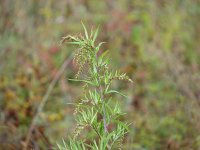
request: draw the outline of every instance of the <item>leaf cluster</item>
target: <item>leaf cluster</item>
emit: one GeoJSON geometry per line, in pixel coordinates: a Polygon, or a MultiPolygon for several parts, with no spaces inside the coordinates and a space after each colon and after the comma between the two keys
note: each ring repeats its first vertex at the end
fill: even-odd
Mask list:
{"type": "MultiPolygon", "coordinates": [[[[81,35],[77,36],[72,36],[70,35],[63,38],[62,43],[72,44],[77,46],[74,56],[74,61],[78,68],[78,72],[75,79],[68,79],[75,82],[83,82],[85,91],[83,96],[78,104],[75,104],[76,107],[75,112],[75,119],[77,123],[73,138],[70,139],[68,144],[64,145],[64,149],[77,150],[83,150],[87,149],[96,150],[102,150],[121,149],[122,142],[125,135],[128,131],[128,124],[123,122],[119,119],[123,114],[120,109],[117,103],[113,109],[111,103],[112,98],[110,94],[115,93],[120,95],[126,97],[126,96],[118,91],[111,89],[111,85],[114,80],[123,80],[132,81],[125,73],[121,73],[118,71],[112,70],[109,65],[110,64],[110,60],[108,56],[108,50],[100,54],[100,48],[103,42],[96,44],[96,40],[98,33],[99,29],[95,30],[91,30],[90,35],[88,32],[84,24],[82,24],[84,29],[84,36],[81,35]],[[95,133],[95,138],[86,141],[86,137],[80,139],[81,135],[82,129],[89,130],[95,133]]],[[[63,149],[62,148],[59,144],[59,149],[63,149]]]]}

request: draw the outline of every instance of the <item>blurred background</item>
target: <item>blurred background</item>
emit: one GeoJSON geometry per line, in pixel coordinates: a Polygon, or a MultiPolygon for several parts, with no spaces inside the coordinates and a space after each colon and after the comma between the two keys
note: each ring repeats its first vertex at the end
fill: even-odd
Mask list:
{"type": "MultiPolygon", "coordinates": [[[[133,124],[129,134],[125,138],[123,149],[130,150],[196,150],[200,149],[200,39],[200,1],[198,0],[117,0],[65,0],[61,1],[53,0],[31,0],[27,1],[21,0],[0,0],[0,149],[5,150],[21,150],[29,129],[31,122],[40,103],[51,82],[55,77],[56,73],[65,60],[68,60],[74,49],[73,47],[66,45],[59,46],[59,42],[63,36],[70,34],[74,35],[82,32],[81,20],[85,23],[88,28],[100,26],[100,34],[98,38],[98,42],[104,41],[107,42],[101,49],[109,49],[112,59],[111,67],[118,68],[123,72],[125,72],[135,81],[133,85],[119,81],[115,83],[114,88],[129,96],[129,98],[125,99],[119,96],[114,97],[120,104],[126,114],[124,120],[133,124]]],[[[50,94],[42,112],[36,122],[35,131],[31,139],[31,142],[35,150],[40,149],[47,149],[59,143],[64,139],[67,141],[67,137],[72,134],[75,123],[72,113],[74,109],[66,103],[77,102],[82,93],[81,85],[72,83],[66,79],[73,78],[77,69],[71,62],[66,69],[50,94]]]]}

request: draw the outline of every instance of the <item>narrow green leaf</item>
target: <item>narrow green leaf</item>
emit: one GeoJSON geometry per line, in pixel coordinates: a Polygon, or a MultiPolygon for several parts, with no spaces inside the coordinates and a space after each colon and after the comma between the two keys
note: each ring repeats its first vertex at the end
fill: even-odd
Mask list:
{"type": "Polygon", "coordinates": [[[94,33],[93,28],[91,28],[90,37],[91,40],[94,33]]]}
{"type": "Polygon", "coordinates": [[[84,82],[89,84],[95,86],[95,83],[91,82],[93,81],[85,80],[73,79],[69,79],[67,80],[78,82],[84,82]]]}
{"type": "Polygon", "coordinates": [[[78,45],[82,44],[79,42],[67,42],[67,44],[78,45]]]}
{"type": "Polygon", "coordinates": [[[116,93],[127,98],[129,98],[127,96],[115,90],[111,90],[107,92],[107,94],[114,93],[116,93]]]}
{"type": "Polygon", "coordinates": [[[92,42],[93,41],[94,43],[96,39],[99,31],[99,27],[98,27],[95,32],[93,38],[92,42]]]}
{"type": "Polygon", "coordinates": [[[105,42],[101,42],[101,44],[100,42],[96,48],[96,52],[98,52],[102,44],[107,43],[105,42]]]}
{"type": "Polygon", "coordinates": [[[104,51],[99,57],[99,63],[100,65],[103,61],[104,57],[108,54],[108,50],[104,51]]]}
{"type": "Polygon", "coordinates": [[[91,125],[96,117],[97,113],[97,112],[96,112],[94,116],[93,116],[91,120],[91,125]]]}
{"type": "Polygon", "coordinates": [[[63,138],[62,140],[65,147],[66,149],[67,147],[67,146],[63,138]]]}
{"type": "Polygon", "coordinates": [[[82,23],[84,22],[81,22],[84,29],[85,35],[87,40],[88,39],[89,39],[87,30],[84,24],[82,23]]]}
{"type": "Polygon", "coordinates": [[[59,149],[60,150],[64,149],[58,144],[57,145],[57,146],[59,149]]]}

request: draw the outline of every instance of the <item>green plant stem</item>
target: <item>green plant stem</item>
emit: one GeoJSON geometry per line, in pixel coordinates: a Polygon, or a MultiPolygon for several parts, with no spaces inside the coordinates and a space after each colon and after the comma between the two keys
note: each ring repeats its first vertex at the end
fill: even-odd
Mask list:
{"type": "Polygon", "coordinates": [[[103,109],[102,107],[103,110],[103,118],[104,130],[106,134],[108,132],[106,118],[106,114],[105,105],[104,96],[101,84],[100,82],[99,71],[98,58],[96,53],[96,58],[95,56],[97,64],[96,68],[97,72],[97,78],[99,86],[98,84],[98,90],[100,93],[100,97],[102,104],[103,109]]]}
{"type": "Polygon", "coordinates": [[[71,80],[85,83],[84,89],[89,90],[84,92],[84,96],[85,96],[77,106],[75,112],[78,113],[76,121],[77,121],[77,127],[75,130],[74,139],[71,139],[70,142],[69,149],[73,150],[76,149],[82,149],[86,150],[86,147],[90,147],[90,149],[97,150],[110,150],[114,148],[118,148],[121,149],[121,143],[123,140],[124,134],[128,127],[124,123],[119,120],[119,118],[122,114],[117,104],[113,110],[109,105],[108,102],[110,98],[106,97],[107,94],[114,93],[125,96],[119,92],[115,90],[111,90],[110,86],[113,80],[113,79],[122,80],[126,80],[131,81],[125,73],[120,73],[117,69],[114,73],[111,69],[110,71],[109,62],[109,58],[106,58],[107,51],[99,55],[98,55],[102,42],[95,46],[95,41],[98,33],[98,29],[94,32],[92,29],[89,36],[86,27],[82,23],[85,33],[85,37],[81,36],[67,36],[63,38],[62,42],[66,41],[70,44],[77,45],[78,48],[75,52],[74,59],[75,63],[79,66],[76,78],[84,71],[86,71],[85,76],[79,79],[69,79],[71,80]],[[89,125],[98,138],[93,140],[92,145],[89,145],[82,140],[76,139],[82,130],[89,125]],[[116,117],[112,119],[118,124],[114,130],[112,127],[112,131],[108,132],[108,126],[111,121],[112,116],[116,117]],[[98,119],[98,114],[102,115],[101,116],[101,120],[98,119]]]}
{"type": "Polygon", "coordinates": [[[105,105],[103,92],[100,84],[100,91],[102,104],[103,109],[102,107],[103,111],[103,116],[104,130],[106,134],[108,132],[106,118],[106,114],[105,105]]]}
{"type": "Polygon", "coordinates": [[[91,127],[96,133],[99,137],[100,139],[101,137],[101,136],[98,131],[96,127],[92,126],[91,127]]]}

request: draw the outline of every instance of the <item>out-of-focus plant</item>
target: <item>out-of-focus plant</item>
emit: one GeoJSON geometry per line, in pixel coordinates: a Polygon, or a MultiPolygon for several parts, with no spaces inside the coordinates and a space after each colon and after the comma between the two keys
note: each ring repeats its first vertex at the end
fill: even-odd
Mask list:
{"type": "Polygon", "coordinates": [[[111,85],[114,79],[121,80],[133,82],[125,73],[120,73],[119,71],[115,71],[109,67],[110,58],[107,56],[108,50],[100,54],[100,47],[104,42],[94,45],[98,34],[98,29],[94,31],[92,29],[90,35],[83,23],[85,35],[73,36],[70,35],[63,38],[62,43],[66,42],[69,44],[75,45],[79,48],[75,51],[74,60],[75,64],[77,64],[79,69],[75,79],[68,79],[75,82],[80,82],[84,83],[84,95],[78,104],[73,104],[76,106],[75,113],[75,119],[77,123],[73,137],[74,138],[70,138],[69,143],[63,147],[58,145],[59,149],[63,149],[78,150],[82,149],[84,150],[89,148],[93,150],[121,149],[124,136],[128,131],[128,124],[120,121],[120,117],[124,115],[121,111],[118,104],[113,107],[111,104],[111,94],[114,93],[118,94],[122,96],[126,96],[118,91],[111,89],[111,85]],[[81,135],[81,131],[86,128],[89,129],[96,134],[96,138],[89,140],[91,142],[86,142],[87,137],[81,139],[77,138],[81,135]],[[112,128],[109,127],[112,126],[112,128]]]}

